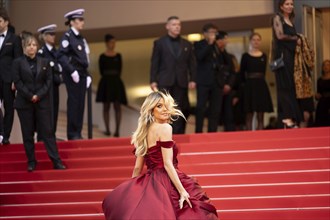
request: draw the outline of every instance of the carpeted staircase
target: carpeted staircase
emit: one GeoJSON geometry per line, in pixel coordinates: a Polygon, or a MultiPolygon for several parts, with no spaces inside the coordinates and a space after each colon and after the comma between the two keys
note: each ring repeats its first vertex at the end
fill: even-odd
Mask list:
{"type": "MultiPolygon", "coordinates": [[[[219,218],[225,220],[325,220],[330,218],[330,128],[323,128],[245,132],[198,134],[183,135],[174,137],[180,150],[179,163],[179,168],[186,173],[195,177],[205,190],[218,210],[219,218]]],[[[64,220],[95,220],[104,219],[101,207],[102,201],[106,194],[119,184],[130,177],[134,163],[133,147],[129,143],[128,138],[58,142],[61,156],[68,169],[64,171],[53,169],[42,144],[38,143],[36,148],[38,163],[36,172],[30,173],[26,172],[26,160],[23,145],[0,146],[0,219],[64,220]]]]}

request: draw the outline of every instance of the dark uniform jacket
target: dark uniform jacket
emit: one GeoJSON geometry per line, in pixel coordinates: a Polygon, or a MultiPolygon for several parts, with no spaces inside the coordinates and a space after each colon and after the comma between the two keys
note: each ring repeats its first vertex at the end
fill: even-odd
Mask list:
{"type": "Polygon", "coordinates": [[[53,79],[54,85],[60,85],[62,82],[61,74],[62,70],[62,68],[60,64],[58,63],[57,58],[57,52],[55,49],[55,47],[53,47],[53,51],[50,51],[45,44],[39,49],[38,54],[38,56],[41,57],[48,59],[50,62],[50,66],[52,67],[53,75],[53,79]]]}
{"type": "Polygon", "coordinates": [[[86,78],[87,73],[87,69],[89,64],[86,52],[85,44],[85,40],[84,39],[80,34],[78,35],[75,34],[72,29],[69,29],[64,35],[61,41],[60,47],[58,51],[58,62],[60,63],[64,70],[64,72],[70,75],[76,70],[77,70],[80,76],[85,76],[86,78]]]}
{"type": "Polygon", "coordinates": [[[49,94],[51,83],[52,83],[51,68],[48,60],[37,56],[37,72],[36,77],[34,77],[31,70],[28,62],[25,56],[16,59],[13,63],[13,69],[14,81],[17,91],[14,107],[18,109],[29,108],[33,107],[33,105],[36,105],[41,108],[50,108],[50,103],[49,94]],[[37,95],[39,97],[40,101],[36,103],[31,102],[33,95],[37,95]]]}

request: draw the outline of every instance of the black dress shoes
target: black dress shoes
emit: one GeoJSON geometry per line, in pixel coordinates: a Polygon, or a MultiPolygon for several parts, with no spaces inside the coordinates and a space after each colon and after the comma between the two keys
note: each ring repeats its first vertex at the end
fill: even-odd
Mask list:
{"type": "Polygon", "coordinates": [[[70,140],[80,140],[84,138],[81,136],[74,136],[67,139],[70,140]]]}
{"type": "Polygon", "coordinates": [[[33,172],[36,168],[36,163],[29,163],[28,166],[27,171],[29,172],[33,172]]]}
{"type": "Polygon", "coordinates": [[[64,166],[61,162],[54,164],[54,169],[61,170],[65,170],[66,168],[65,164],[64,166]]]}
{"type": "Polygon", "coordinates": [[[4,138],[2,141],[2,144],[5,145],[9,145],[10,143],[9,139],[8,138],[4,138]]]}

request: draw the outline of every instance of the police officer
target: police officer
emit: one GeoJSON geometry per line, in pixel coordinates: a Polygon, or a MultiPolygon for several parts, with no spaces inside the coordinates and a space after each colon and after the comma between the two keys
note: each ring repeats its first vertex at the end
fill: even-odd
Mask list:
{"type": "Polygon", "coordinates": [[[44,43],[38,52],[38,56],[46,58],[50,61],[50,64],[52,68],[52,73],[53,81],[51,93],[53,102],[52,105],[52,112],[53,118],[52,125],[53,123],[54,132],[56,135],[59,104],[59,87],[63,80],[62,77],[62,68],[60,64],[58,63],[57,58],[57,51],[55,47],[55,30],[58,26],[55,24],[53,24],[38,28],[38,32],[40,33],[39,39],[44,43]]]}
{"type": "Polygon", "coordinates": [[[68,122],[67,127],[67,136],[68,140],[82,139],[81,133],[83,125],[83,120],[85,101],[86,90],[90,85],[92,80],[87,70],[89,63],[89,48],[85,39],[80,35],[80,31],[83,29],[84,23],[83,15],[85,10],[83,8],[68,12],[63,16],[68,20],[64,23],[69,26],[69,30],[64,35],[61,40],[60,47],[58,51],[58,60],[64,71],[63,77],[66,85],[68,95],[67,106],[67,118],[68,122]]]}

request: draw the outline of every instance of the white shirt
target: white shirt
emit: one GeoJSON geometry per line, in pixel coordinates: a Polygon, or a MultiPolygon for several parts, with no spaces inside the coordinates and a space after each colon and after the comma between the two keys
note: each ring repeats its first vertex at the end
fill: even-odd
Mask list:
{"type": "Polygon", "coordinates": [[[77,30],[73,27],[71,27],[71,29],[74,33],[77,37],[79,35],[79,31],[77,30]]]}
{"type": "Polygon", "coordinates": [[[46,46],[49,51],[51,51],[53,48],[53,46],[47,43],[45,43],[46,46]]]}
{"type": "Polygon", "coordinates": [[[4,37],[0,37],[0,50],[2,47],[2,45],[7,34],[8,29],[7,31],[6,29],[6,31],[0,34],[0,35],[4,34],[4,37]]]}

